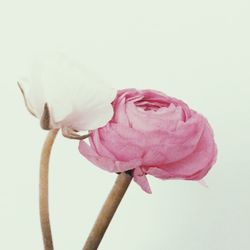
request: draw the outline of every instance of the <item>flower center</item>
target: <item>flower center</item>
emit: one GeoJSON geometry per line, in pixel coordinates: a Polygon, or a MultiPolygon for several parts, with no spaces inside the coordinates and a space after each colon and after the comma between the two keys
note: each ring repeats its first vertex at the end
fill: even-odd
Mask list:
{"type": "Polygon", "coordinates": [[[157,110],[163,107],[167,107],[166,108],[170,105],[167,103],[154,102],[145,100],[140,100],[136,102],[135,101],[135,105],[139,108],[143,109],[145,111],[159,111],[157,110]]]}

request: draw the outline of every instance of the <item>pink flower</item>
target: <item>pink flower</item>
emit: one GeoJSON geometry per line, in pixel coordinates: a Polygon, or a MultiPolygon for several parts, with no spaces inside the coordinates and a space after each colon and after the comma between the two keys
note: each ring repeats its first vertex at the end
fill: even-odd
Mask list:
{"type": "Polygon", "coordinates": [[[146,90],[126,89],[118,92],[116,99],[113,101],[114,115],[107,125],[103,127],[93,131],[90,137],[90,147],[85,141],[81,141],[79,147],[80,152],[90,161],[102,169],[112,172],[122,172],[131,170],[135,181],[141,186],[144,191],[151,193],[146,175],[149,174],[161,179],[173,179],[200,180],[206,175],[216,160],[217,151],[212,130],[207,120],[200,114],[192,110],[182,101],[153,90],[146,90]]]}

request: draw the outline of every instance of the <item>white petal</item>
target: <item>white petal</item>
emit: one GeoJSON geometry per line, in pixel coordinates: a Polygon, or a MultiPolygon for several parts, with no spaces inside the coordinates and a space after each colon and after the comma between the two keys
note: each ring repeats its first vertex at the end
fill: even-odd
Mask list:
{"type": "Polygon", "coordinates": [[[96,76],[88,71],[82,66],[69,59],[61,54],[55,54],[57,55],[47,56],[41,60],[37,60],[34,64],[32,70],[31,84],[29,94],[30,101],[34,107],[38,117],[41,117],[43,109],[44,103],[47,102],[49,106],[53,122],[60,126],[68,126],[74,129],[81,130],[87,130],[96,128],[106,124],[111,118],[113,114],[111,103],[114,99],[116,95],[116,91],[100,81],[98,81],[96,76]]]}
{"type": "Polygon", "coordinates": [[[24,78],[19,81],[20,87],[21,87],[23,91],[26,104],[27,107],[29,111],[31,111],[39,120],[42,114],[45,101],[44,100],[42,93],[38,88],[34,88],[34,84],[30,82],[27,78],[24,78]]]}
{"type": "Polygon", "coordinates": [[[74,111],[78,110],[78,112],[74,112],[63,121],[63,126],[70,126],[70,124],[75,129],[80,131],[81,130],[92,130],[103,126],[112,118],[113,114],[113,109],[111,103],[114,99],[114,95],[110,94],[106,95],[102,93],[98,94],[100,95],[96,94],[93,99],[98,97],[99,96],[100,97],[98,103],[93,101],[88,103],[89,106],[85,106],[79,105],[79,107],[84,107],[81,109],[78,108],[74,111]]]}

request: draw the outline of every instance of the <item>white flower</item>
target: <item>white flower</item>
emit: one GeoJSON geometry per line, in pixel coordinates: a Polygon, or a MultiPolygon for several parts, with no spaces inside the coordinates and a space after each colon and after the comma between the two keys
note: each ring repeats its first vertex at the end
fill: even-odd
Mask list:
{"type": "Polygon", "coordinates": [[[113,111],[111,103],[114,99],[116,95],[116,90],[108,86],[102,82],[95,79],[95,76],[80,65],[70,60],[60,53],[56,55],[48,57],[44,60],[35,62],[32,67],[30,79],[18,83],[23,94],[26,106],[29,111],[41,121],[42,128],[46,129],[61,128],[65,136],[72,138],[79,138],[77,131],[83,131],[92,130],[105,125],[112,117],[113,111]]]}

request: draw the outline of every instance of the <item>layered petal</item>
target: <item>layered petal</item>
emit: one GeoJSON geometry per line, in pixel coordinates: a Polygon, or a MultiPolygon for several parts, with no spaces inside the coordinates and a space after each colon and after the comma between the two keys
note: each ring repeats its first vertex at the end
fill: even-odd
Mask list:
{"type": "Polygon", "coordinates": [[[171,131],[175,130],[176,127],[179,120],[182,120],[183,114],[183,113],[180,107],[177,107],[173,105],[175,104],[171,104],[167,107],[162,107],[151,110],[146,109],[142,106],[147,104],[144,103],[139,105],[132,102],[131,102],[126,105],[126,111],[130,125],[135,129],[147,132],[159,130],[166,131],[171,131]]]}
{"type": "Polygon", "coordinates": [[[209,124],[207,122],[202,135],[194,151],[189,155],[183,159],[179,161],[173,162],[169,164],[163,164],[159,166],[155,167],[144,168],[145,172],[154,176],[161,179],[180,179],[195,180],[199,180],[203,178],[207,173],[215,162],[217,154],[217,148],[214,139],[212,130],[209,124]]]}
{"type": "MultiPolygon", "coordinates": [[[[98,145],[100,147],[105,148],[114,155],[117,160],[122,161],[129,161],[137,158],[142,159],[144,152],[145,138],[144,134],[140,133],[140,132],[128,127],[118,124],[113,123],[109,123],[98,131],[102,146],[98,145]]],[[[94,135],[97,132],[93,132],[94,135]]]]}
{"type": "Polygon", "coordinates": [[[160,165],[163,163],[167,164],[173,162],[183,159],[192,153],[196,148],[204,129],[204,125],[205,121],[202,116],[197,114],[181,126],[175,131],[170,132],[166,131],[158,131],[153,133],[149,133],[151,139],[148,148],[145,149],[145,153],[143,157],[143,165],[148,166],[155,166],[160,165]]]}
{"type": "Polygon", "coordinates": [[[101,156],[94,151],[92,147],[89,146],[86,142],[82,140],[79,145],[79,149],[80,153],[84,156],[95,165],[107,171],[112,172],[124,172],[138,167],[141,166],[141,160],[139,159],[135,159],[128,161],[123,161],[113,160],[110,158],[101,156]]]}

